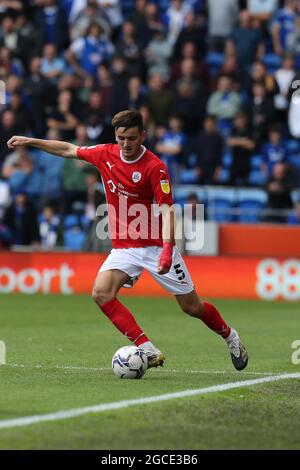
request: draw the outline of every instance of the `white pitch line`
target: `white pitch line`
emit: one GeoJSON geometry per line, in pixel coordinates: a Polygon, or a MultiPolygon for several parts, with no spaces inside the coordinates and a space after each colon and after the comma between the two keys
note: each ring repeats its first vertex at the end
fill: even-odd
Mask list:
{"type": "MultiPolygon", "coordinates": [[[[6,364],[5,367],[20,368],[45,369],[56,369],[82,371],[108,371],[112,369],[110,368],[91,367],[85,366],[74,366],[58,365],[48,366],[40,364],[6,364]]],[[[200,370],[180,369],[182,370],[164,368],[163,370],[164,372],[177,373],[205,374],[223,374],[221,375],[229,374],[238,375],[241,373],[236,371],[218,370],[200,370]]],[[[245,375],[261,375],[265,376],[268,375],[272,376],[278,374],[278,372],[267,372],[259,371],[261,372],[253,371],[243,371],[242,374],[245,375]]],[[[289,373],[287,372],[280,372],[281,373],[289,373]]]]}
{"type": "Polygon", "coordinates": [[[0,421],[0,429],[28,426],[29,425],[52,421],[74,418],[80,416],[93,413],[97,413],[131,407],[131,406],[140,405],[170,400],[178,398],[182,398],[189,397],[211,393],[224,391],[237,388],[246,387],[253,385],[272,382],[281,380],[294,379],[300,379],[300,373],[290,373],[270,377],[266,377],[250,380],[221,384],[199,389],[190,389],[179,392],[171,393],[148,397],[101,404],[74,409],[67,410],[41,415],[37,415],[18,418],[5,420],[0,421]]]}

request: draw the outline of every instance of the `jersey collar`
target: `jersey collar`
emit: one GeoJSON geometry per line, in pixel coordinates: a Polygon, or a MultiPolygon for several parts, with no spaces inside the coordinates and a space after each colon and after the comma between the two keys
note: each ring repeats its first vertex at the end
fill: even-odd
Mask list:
{"type": "Polygon", "coordinates": [[[120,152],[120,157],[123,162],[128,164],[132,164],[137,162],[138,161],[142,158],[146,151],[146,147],[142,145],[141,144],[142,150],[139,156],[134,160],[129,161],[124,159],[122,155],[121,149],[120,152]]]}

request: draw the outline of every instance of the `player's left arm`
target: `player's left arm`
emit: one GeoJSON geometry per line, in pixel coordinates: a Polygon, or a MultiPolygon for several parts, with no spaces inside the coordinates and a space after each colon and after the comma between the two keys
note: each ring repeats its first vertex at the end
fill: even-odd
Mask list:
{"type": "Polygon", "coordinates": [[[158,274],[166,274],[170,270],[172,263],[172,259],[173,249],[175,242],[175,214],[174,205],[163,204],[161,205],[162,221],[163,248],[158,261],[158,274]]]}
{"type": "Polygon", "coordinates": [[[163,248],[158,260],[158,274],[165,274],[170,270],[172,263],[172,258],[175,236],[175,211],[173,206],[174,204],[170,179],[166,166],[161,162],[151,170],[151,181],[154,197],[158,205],[160,206],[162,215],[162,226],[163,248]]]}

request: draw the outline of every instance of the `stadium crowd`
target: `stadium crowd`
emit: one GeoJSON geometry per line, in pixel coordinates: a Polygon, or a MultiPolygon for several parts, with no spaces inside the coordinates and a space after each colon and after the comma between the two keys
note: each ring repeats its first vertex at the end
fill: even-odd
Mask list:
{"type": "Polygon", "coordinates": [[[37,244],[48,249],[58,244],[74,249],[107,249],[87,234],[94,232],[95,207],[105,199],[98,173],[81,161],[55,158],[35,149],[8,150],[6,143],[12,135],[31,135],[35,137],[69,141],[81,145],[112,142],[115,135],[110,124],[112,116],[123,109],[137,109],[142,113],[147,134],[145,145],[160,156],[167,166],[176,189],[184,185],[263,189],[267,196],[267,208],[288,210],[288,215],[270,215],[266,220],[300,224],[300,203],[291,196],[300,183],[300,80],[300,0],[152,0],[0,0],[0,246],[37,244]]]}

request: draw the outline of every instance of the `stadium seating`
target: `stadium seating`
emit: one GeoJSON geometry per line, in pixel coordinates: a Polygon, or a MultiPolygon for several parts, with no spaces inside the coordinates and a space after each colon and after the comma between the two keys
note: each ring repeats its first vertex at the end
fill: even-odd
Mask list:
{"type": "Polygon", "coordinates": [[[63,241],[64,247],[73,251],[79,251],[81,250],[86,237],[86,232],[89,226],[90,222],[84,215],[77,215],[71,214],[66,216],[65,215],[64,224],[63,237],[63,241]]]}
{"type": "Polygon", "coordinates": [[[254,223],[259,222],[260,218],[260,213],[262,209],[266,207],[267,201],[267,194],[265,191],[258,189],[250,189],[239,189],[236,194],[237,194],[237,208],[241,211],[238,211],[237,216],[237,221],[243,223],[254,223]]]}
{"type": "Polygon", "coordinates": [[[221,188],[223,187],[215,188],[211,187],[207,189],[207,212],[209,220],[214,220],[218,222],[230,222],[234,220],[234,215],[233,217],[232,211],[236,197],[236,190],[231,188],[221,188]]]}

